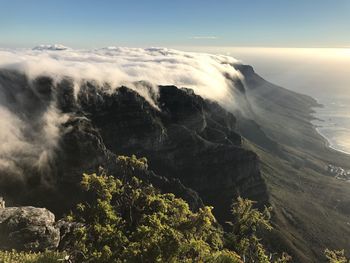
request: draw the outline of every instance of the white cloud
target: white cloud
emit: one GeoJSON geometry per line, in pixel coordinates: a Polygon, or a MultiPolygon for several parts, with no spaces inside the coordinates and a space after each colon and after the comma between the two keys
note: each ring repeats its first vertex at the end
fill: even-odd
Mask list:
{"type": "Polygon", "coordinates": [[[108,83],[115,88],[121,85],[132,86],[133,82],[144,80],[154,85],[176,85],[180,87],[192,88],[196,93],[204,97],[218,101],[225,105],[232,104],[231,82],[226,76],[232,79],[241,77],[239,72],[231,66],[239,61],[227,56],[185,52],[163,48],[149,48],[145,49],[137,48],[110,47],[102,49],[86,50],[75,50],[69,49],[54,51],[50,49],[36,50],[0,50],[0,68],[6,68],[15,69],[25,73],[32,78],[42,75],[48,75],[58,79],[68,75],[77,81],[86,80],[94,80],[100,83],[108,83]]]}
{"type": "Polygon", "coordinates": [[[218,37],[216,36],[194,36],[190,37],[190,39],[201,40],[211,40],[218,39],[218,37]]]}
{"type": "MultiPolygon", "coordinates": [[[[145,49],[137,48],[110,47],[101,49],[89,50],[75,50],[55,45],[57,46],[42,46],[33,50],[26,49],[18,50],[0,49],[0,69],[12,69],[26,74],[31,79],[44,75],[52,77],[55,82],[65,77],[71,77],[75,82],[75,93],[78,93],[81,82],[87,80],[93,80],[100,84],[108,83],[112,91],[122,85],[132,88],[154,104],[148,90],[141,85],[134,84],[138,81],[145,81],[151,84],[156,93],[158,85],[173,85],[190,88],[203,97],[217,101],[230,110],[234,107],[232,88],[232,79],[241,78],[241,74],[232,67],[238,61],[231,57],[198,53],[183,52],[164,48],[149,48],[145,49]]],[[[55,100],[45,103],[40,97],[33,101],[33,96],[27,96],[26,89],[31,90],[35,97],[36,92],[31,85],[26,84],[6,82],[0,78],[0,142],[0,171],[11,170],[12,174],[23,174],[22,170],[29,166],[35,167],[44,174],[49,174],[49,165],[54,157],[54,153],[61,135],[60,125],[65,122],[67,116],[57,111],[55,100]],[[9,100],[15,96],[14,102],[9,100]]]]}

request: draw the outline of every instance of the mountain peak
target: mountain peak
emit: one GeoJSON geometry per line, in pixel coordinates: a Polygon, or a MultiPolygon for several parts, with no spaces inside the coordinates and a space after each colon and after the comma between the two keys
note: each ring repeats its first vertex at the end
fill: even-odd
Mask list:
{"type": "Polygon", "coordinates": [[[43,45],[39,45],[33,48],[33,50],[48,50],[55,51],[68,50],[69,48],[63,45],[59,44],[52,44],[54,45],[48,44],[49,45],[41,44],[43,45]]]}

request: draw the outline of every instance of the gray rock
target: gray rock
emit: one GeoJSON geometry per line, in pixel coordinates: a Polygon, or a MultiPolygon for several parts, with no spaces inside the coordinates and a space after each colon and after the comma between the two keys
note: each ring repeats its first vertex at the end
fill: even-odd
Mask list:
{"type": "Polygon", "coordinates": [[[59,229],[54,226],[55,222],[55,215],[46,209],[28,206],[26,207],[16,207],[0,208],[0,249],[13,249],[22,250],[41,251],[47,249],[53,249],[57,247],[59,243],[60,237],[59,229]]]}
{"type": "Polygon", "coordinates": [[[84,225],[81,223],[71,222],[67,221],[64,219],[60,219],[55,223],[55,227],[60,230],[60,239],[58,247],[58,250],[64,250],[68,251],[72,249],[73,248],[74,240],[74,232],[75,230],[84,225]]]}

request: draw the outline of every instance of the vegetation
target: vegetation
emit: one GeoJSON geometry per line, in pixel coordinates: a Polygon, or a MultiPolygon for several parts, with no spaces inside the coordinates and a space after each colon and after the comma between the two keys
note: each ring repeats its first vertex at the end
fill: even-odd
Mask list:
{"type": "MultiPolygon", "coordinates": [[[[66,219],[79,223],[74,232],[71,246],[66,252],[70,255],[67,259],[66,254],[55,252],[29,253],[12,251],[8,252],[0,252],[0,263],[23,263],[84,262],[102,263],[133,262],[191,262],[248,263],[285,263],[290,261],[291,257],[284,253],[278,257],[274,254],[269,253],[264,246],[259,234],[271,230],[270,217],[271,208],[266,208],[262,212],[254,207],[254,202],[239,197],[232,207],[232,220],[228,223],[230,227],[229,232],[224,232],[213,216],[211,207],[206,206],[195,212],[191,211],[187,203],[171,194],[162,194],[151,185],[145,183],[133,176],[136,169],[147,169],[147,162],[145,158],[138,159],[134,156],[130,157],[121,156],[117,158],[121,171],[121,180],[109,175],[101,168],[98,174],[84,174],[81,183],[83,189],[87,194],[85,201],[77,205],[75,210],[66,219]]],[[[344,256],[344,251],[336,251],[326,250],[325,255],[329,263],[350,263],[344,256]]]]}
{"type": "Polygon", "coordinates": [[[327,249],[325,251],[325,255],[328,260],[329,263],[350,263],[350,260],[347,259],[344,254],[344,250],[338,250],[340,251],[335,250],[331,250],[327,249]]]}
{"type": "Polygon", "coordinates": [[[262,213],[253,208],[253,202],[245,199],[239,198],[232,208],[233,219],[230,223],[232,231],[225,234],[211,212],[212,207],[204,207],[195,212],[191,211],[187,203],[171,194],[162,194],[152,186],[144,183],[132,175],[136,169],[147,169],[147,162],[146,158],[138,159],[134,156],[130,157],[120,156],[117,161],[122,169],[121,180],[107,175],[102,168],[98,174],[83,174],[82,186],[89,196],[87,201],[78,205],[76,210],[68,219],[83,224],[75,233],[74,250],[82,252],[77,256],[78,261],[91,262],[248,262],[288,262],[291,257],[284,255],[276,260],[268,254],[257,235],[259,229],[272,229],[269,220],[269,213],[272,208],[267,208],[262,213]]]}
{"type": "Polygon", "coordinates": [[[232,207],[232,212],[233,218],[232,222],[228,222],[232,230],[225,235],[225,239],[226,247],[235,251],[242,256],[244,262],[258,262],[262,263],[275,262],[281,263],[290,261],[291,257],[284,253],[281,257],[273,260],[273,255],[268,253],[261,242],[261,240],[258,236],[258,231],[269,230],[273,229],[270,223],[270,213],[272,209],[271,207],[265,207],[265,211],[261,212],[253,207],[254,202],[250,200],[239,197],[232,207]]]}
{"type": "Polygon", "coordinates": [[[66,255],[64,253],[54,252],[44,252],[40,253],[28,252],[18,252],[14,250],[12,251],[0,251],[0,263],[54,263],[58,262],[63,261],[66,255]]]}
{"type": "MultiPolygon", "coordinates": [[[[78,205],[75,213],[68,218],[83,225],[75,232],[74,250],[82,251],[77,260],[87,262],[203,262],[241,262],[240,257],[233,251],[224,250],[223,244],[223,232],[217,223],[211,211],[212,207],[204,207],[195,213],[190,210],[187,203],[171,194],[162,194],[150,185],[144,183],[135,177],[124,182],[106,174],[102,169],[99,174],[83,175],[82,185],[84,190],[89,193],[89,201],[78,205]]],[[[123,162],[126,176],[135,168],[134,164],[143,165],[146,160],[138,160],[133,157],[119,158],[119,162],[123,162]]]]}

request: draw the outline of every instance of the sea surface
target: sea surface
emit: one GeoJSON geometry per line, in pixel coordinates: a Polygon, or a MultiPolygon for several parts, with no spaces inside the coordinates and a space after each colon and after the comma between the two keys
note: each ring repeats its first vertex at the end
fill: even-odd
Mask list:
{"type": "Polygon", "coordinates": [[[315,109],[316,113],[314,115],[320,120],[314,120],[313,123],[316,127],[317,131],[324,137],[326,138],[331,148],[350,154],[350,99],[348,98],[333,97],[329,98],[319,99],[319,102],[324,105],[324,107],[315,109]]]}
{"type": "Polygon", "coordinates": [[[287,48],[221,47],[198,47],[194,50],[187,48],[190,51],[200,51],[212,53],[218,53],[232,56],[246,64],[252,65],[257,73],[269,81],[282,87],[311,96],[316,99],[319,103],[323,104],[323,108],[314,108],[315,112],[314,116],[319,120],[312,121],[320,134],[328,140],[329,146],[337,150],[350,154],[350,48],[287,48]]]}

